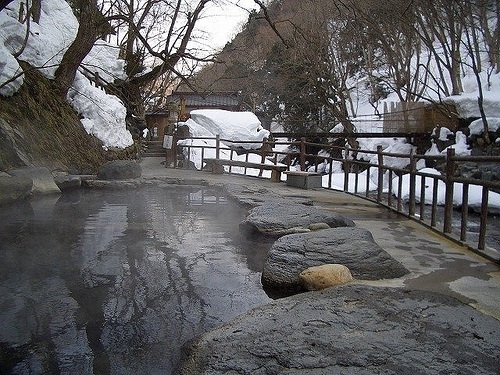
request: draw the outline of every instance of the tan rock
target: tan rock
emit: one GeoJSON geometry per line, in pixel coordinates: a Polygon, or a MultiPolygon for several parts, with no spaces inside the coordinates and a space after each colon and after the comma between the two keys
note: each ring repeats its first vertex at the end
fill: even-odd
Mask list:
{"type": "Polygon", "coordinates": [[[315,231],[324,229],[328,229],[331,227],[326,223],[321,222],[319,223],[313,223],[309,225],[308,229],[312,230],[310,231],[315,231]]]}
{"type": "Polygon", "coordinates": [[[347,283],[353,280],[350,270],[346,266],[339,264],[323,264],[325,265],[316,266],[308,268],[299,274],[299,284],[305,289],[309,291],[320,290],[333,286],[347,283]]]}

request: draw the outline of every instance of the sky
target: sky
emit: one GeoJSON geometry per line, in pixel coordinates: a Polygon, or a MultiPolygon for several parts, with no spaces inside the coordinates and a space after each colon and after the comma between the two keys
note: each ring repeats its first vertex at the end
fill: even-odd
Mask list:
{"type": "Polygon", "coordinates": [[[205,12],[204,17],[198,25],[202,30],[209,34],[209,47],[215,50],[219,50],[224,47],[227,42],[231,41],[234,36],[240,31],[241,27],[248,19],[249,12],[253,9],[259,9],[253,0],[230,0],[220,4],[214,4],[210,3],[205,12]]]}
{"type": "MultiPolygon", "coordinates": [[[[80,115],[82,124],[87,132],[102,140],[104,148],[116,147],[124,148],[133,144],[132,137],[125,124],[125,108],[117,97],[108,94],[92,85],[82,74],[78,73],[66,99],[80,115]]],[[[24,60],[35,66],[43,66],[42,72],[47,78],[52,78],[65,50],[74,39],[78,28],[78,23],[67,3],[63,0],[42,1],[42,12],[40,25],[31,22],[31,33],[27,45],[19,59],[24,60]]],[[[191,120],[186,123],[190,128],[194,136],[213,136],[219,134],[223,138],[232,140],[259,141],[270,134],[261,127],[255,115],[251,112],[235,113],[224,111],[205,111],[194,112],[191,120]]],[[[25,24],[18,23],[19,0],[15,0],[9,7],[0,12],[0,84],[16,78],[0,89],[0,95],[8,96],[13,95],[22,85],[23,79],[18,61],[13,55],[20,50],[25,34],[25,24]]],[[[214,46],[218,43],[224,44],[230,40],[238,25],[248,17],[246,12],[233,7],[216,8],[210,9],[212,16],[208,17],[207,29],[214,33],[214,46]]],[[[84,61],[96,68],[100,76],[108,80],[115,78],[124,78],[123,61],[117,58],[117,48],[100,41],[84,61]]],[[[493,84],[487,95],[488,99],[485,109],[487,113],[493,115],[489,125],[500,126],[500,74],[493,76],[491,80],[493,84]]],[[[477,95],[473,85],[474,79],[464,77],[465,84],[470,90],[456,99],[461,105],[465,117],[477,108],[477,95]]],[[[384,152],[401,153],[408,153],[412,147],[403,139],[391,139],[384,143],[384,152]]],[[[325,164],[323,171],[333,173],[333,188],[343,189],[343,175],[340,164],[334,164],[332,170],[328,170],[325,164]]],[[[455,148],[461,155],[470,153],[465,143],[466,137],[457,131],[455,148]]],[[[373,150],[384,140],[374,139],[372,140],[360,140],[361,149],[373,150]]],[[[500,195],[490,191],[489,207],[500,212],[500,195]]],[[[191,148],[190,159],[201,169],[201,149],[191,148]]],[[[480,192],[470,191],[469,200],[470,207],[477,207],[481,201],[480,192]]],[[[215,146],[215,140],[186,140],[184,144],[194,145],[215,146]]],[[[230,158],[228,145],[223,146],[227,149],[221,153],[221,158],[230,158]]],[[[370,189],[376,189],[377,178],[371,178],[370,189]]],[[[253,0],[240,0],[241,5],[250,6],[253,0]]],[[[257,175],[260,171],[248,169],[246,174],[257,175]]],[[[437,154],[436,148],[431,146],[427,154],[437,154]]],[[[460,205],[461,196],[456,195],[455,202],[460,205]]],[[[249,161],[260,162],[260,156],[254,154],[255,160],[249,161]]],[[[324,178],[323,186],[328,186],[328,178],[324,178]]],[[[478,128],[477,123],[472,125],[471,131],[478,128]]],[[[387,164],[403,162],[395,159],[387,164]]],[[[440,173],[434,170],[426,170],[427,173],[440,173]]],[[[232,172],[237,174],[238,168],[233,167],[232,172]]],[[[444,196],[440,199],[439,204],[444,203],[444,196]]],[[[454,190],[459,193],[462,189],[458,187],[454,190]]],[[[371,108],[370,103],[365,103],[367,108],[371,108]]],[[[206,153],[204,157],[215,157],[206,153]]],[[[408,184],[402,183],[405,190],[408,184]]],[[[250,144],[246,148],[256,147],[250,144]]],[[[264,171],[264,177],[270,171],[264,171]]],[[[359,181],[367,181],[361,177],[359,181]]],[[[396,181],[392,186],[398,186],[396,181]]]]}

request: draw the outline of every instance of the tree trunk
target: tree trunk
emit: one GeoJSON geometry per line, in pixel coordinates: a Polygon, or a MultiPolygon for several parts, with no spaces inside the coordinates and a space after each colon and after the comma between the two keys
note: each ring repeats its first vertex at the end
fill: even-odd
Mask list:
{"type": "Polygon", "coordinates": [[[79,0],[80,13],[79,26],[76,38],[65,53],[61,62],[55,73],[55,79],[60,88],[60,94],[65,98],[75,78],[78,68],[83,60],[93,47],[95,42],[99,37],[99,25],[102,18],[97,9],[97,0],[79,0]]]}

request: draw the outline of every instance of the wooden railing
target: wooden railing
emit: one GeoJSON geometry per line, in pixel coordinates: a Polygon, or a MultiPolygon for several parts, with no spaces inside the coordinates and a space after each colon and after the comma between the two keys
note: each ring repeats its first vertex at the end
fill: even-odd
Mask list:
{"type": "MultiPolygon", "coordinates": [[[[242,141],[236,142],[217,138],[189,138],[195,140],[212,140],[214,146],[185,146],[188,162],[192,147],[201,149],[201,160],[205,159],[207,150],[215,150],[215,157],[220,159],[221,149],[228,153],[232,160],[236,154],[244,155],[247,162],[250,154],[257,154],[263,162],[283,163],[290,169],[298,165],[302,171],[309,169],[317,172],[320,164],[327,164],[332,172],[334,162],[342,162],[343,178],[343,191],[368,199],[419,222],[457,242],[465,245],[493,261],[500,262],[500,249],[495,249],[486,245],[486,238],[488,219],[488,197],[490,191],[500,192],[500,182],[466,178],[455,176],[455,168],[461,163],[469,162],[476,163],[500,163],[500,156],[457,156],[451,147],[445,155],[429,155],[385,153],[380,145],[376,150],[362,150],[309,142],[304,137],[299,141],[269,141],[265,138],[262,143],[253,141],[242,141]],[[477,242],[473,244],[467,237],[467,224],[469,217],[469,194],[471,185],[481,188],[481,199],[479,230],[477,242]],[[445,174],[439,175],[425,173],[417,170],[418,160],[442,164],[445,174]],[[409,160],[406,168],[392,167],[384,163],[389,158],[403,158],[409,160]],[[262,146],[254,150],[244,150],[226,147],[226,142],[235,145],[253,143],[262,146]],[[402,198],[402,175],[409,175],[409,195],[407,199],[402,198]],[[438,206],[438,187],[441,182],[445,189],[445,200],[443,208],[438,206]],[[462,202],[454,205],[454,191],[457,183],[462,185],[462,202]],[[308,148],[320,148],[337,157],[307,153],[308,148]],[[376,156],[376,163],[355,159],[359,153],[376,156]],[[457,220],[457,213],[459,213],[459,233],[453,233],[452,221],[457,220]],[[370,182],[375,175],[378,184],[376,190],[370,189],[370,182]],[[360,172],[365,172],[364,191],[360,186],[360,172]],[[287,146],[287,151],[275,151],[277,146],[287,146]],[[397,187],[392,186],[394,176],[399,176],[397,187]],[[349,189],[350,178],[354,178],[354,189],[349,189]],[[426,197],[428,190],[432,191],[432,197],[426,197]],[[384,176],[387,176],[387,184],[384,184],[384,176]],[[426,204],[426,198],[430,198],[430,204],[426,204]],[[460,207],[460,212],[454,210],[456,206],[460,207]]],[[[328,177],[328,183],[324,187],[333,188],[331,173],[325,173],[328,177]]]]}

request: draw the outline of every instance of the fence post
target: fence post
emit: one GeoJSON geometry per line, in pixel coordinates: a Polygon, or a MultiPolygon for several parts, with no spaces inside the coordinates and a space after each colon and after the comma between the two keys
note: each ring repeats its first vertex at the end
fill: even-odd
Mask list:
{"type": "Polygon", "coordinates": [[[265,162],[267,150],[268,141],[267,137],[264,137],[262,142],[261,153],[261,163],[264,164],[265,162]]]}
{"type": "MultiPolygon", "coordinates": [[[[260,149],[261,155],[261,164],[265,164],[266,157],[267,143],[267,137],[264,137],[262,142],[261,151],[260,149]]],[[[263,173],[263,169],[260,169],[258,176],[261,177],[262,177],[263,173]]],[[[245,169],[245,175],[246,173],[246,167],[245,169]]]]}
{"type": "Polygon", "coordinates": [[[409,213],[410,217],[415,215],[416,187],[416,162],[413,149],[410,152],[410,172],[409,203],[409,213]]]}
{"type": "Polygon", "coordinates": [[[489,188],[483,185],[482,192],[482,196],[481,213],[479,233],[478,250],[485,250],[485,240],[487,223],[488,205],[489,192],[489,188]]]}
{"type": "Polygon", "coordinates": [[[378,177],[377,198],[377,202],[382,202],[383,182],[383,175],[384,171],[383,164],[383,157],[382,150],[383,150],[381,145],[377,145],[378,166],[378,177]]]}
{"type": "Polygon", "coordinates": [[[220,159],[220,135],[217,134],[216,137],[216,159],[220,159]]]}
{"type": "Polygon", "coordinates": [[[446,169],[445,182],[446,189],[445,191],[444,224],[443,233],[451,233],[452,227],[453,196],[453,180],[455,165],[454,161],[455,151],[453,148],[448,148],[447,152],[446,163],[446,169]]]}
{"type": "Polygon", "coordinates": [[[347,144],[344,149],[344,161],[343,165],[344,169],[344,192],[348,192],[349,190],[349,175],[350,171],[349,154],[349,150],[347,144]]]}
{"type": "Polygon", "coordinates": [[[305,163],[306,145],[306,138],[304,137],[301,138],[300,153],[300,161],[301,171],[305,171],[305,163]]]}

